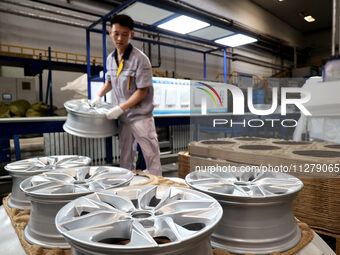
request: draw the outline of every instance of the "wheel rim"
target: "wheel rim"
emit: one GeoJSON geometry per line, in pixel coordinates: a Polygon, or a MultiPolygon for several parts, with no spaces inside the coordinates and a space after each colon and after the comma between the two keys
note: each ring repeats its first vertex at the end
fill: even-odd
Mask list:
{"type": "Polygon", "coordinates": [[[5,168],[9,173],[12,177],[13,184],[12,187],[12,193],[10,198],[8,201],[8,205],[13,208],[24,209],[30,209],[30,201],[20,189],[20,183],[25,179],[31,176],[39,174],[48,171],[65,168],[77,167],[89,165],[91,161],[91,158],[82,156],[72,155],[62,155],[60,156],[53,156],[39,157],[22,160],[11,163],[6,165],[5,168]]]}
{"type": "Polygon", "coordinates": [[[135,187],[129,187],[113,189],[93,194],[74,200],[62,208],[56,216],[56,224],[58,229],[70,243],[75,254],[141,254],[187,254],[189,250],[194,254],[212,254],[209,242],[209,236],[222,216],[222,209],[215,199],[200,192],[183,188],[160,186],[151,186],[135,187]],[[126,240],[127,244],[121,244],[121,240],[126,240]]]}
{"type": "Polygon", "coordinates": [[[212,246],[236,253],[250,253],[259,254],[285,251],[295,246],[301,238],[301,234],[294,218],[292,204],[294,199],[298,192],[302,189],[303,185],[301,181],[295,177],[282,173],[264,172],[260,171],[254,172],[241,172],[239,168],[234,172],[193,172],[186,176],[186,182],[192,188],[203,192],[212,196],[217,199],[223,208],[224,214],[220,223],[212,235],[212,246]]]}
{"type": "Polygon", "coordinates": [[[54,221],[55,216],[60,208],[70,201],[81,196],[100,190],[127,185],[133,177],[133,173],[127,169],[102,166],[96,167],[82,167],[69,169],[57,170],[43,173],[39,175],[33,176],[25,180],[20,184],[20,188],[29,198],[31,202],[31,213],[29,222],[25,229],[25,239],[31,243],[39,245],[48,248],[53,248],[57,247],[64,248],[70,247],[56,229],[54,221]]]}
{"type": "Polygon", "coordinates": [[[81,100],[73,100],[67,101],[64,105],[68,113],[67,119],[63,127],[65,131],[73,135],[88,138],[96,138],[113,136],[116,132],[116,125],[115,120],[111,120],[107,119],[105,115],[113,106],[113,105],[103,102],[94,107],[90,107],[90,101],[83,99],[81,100]]]}
{"type": "Polygon", "coordinates": [[[80,100],[71,100],[67,101],[64,105],[66,109],[70,112],[74,112],[79,114],[88,115],[94,117],[101,117],[105,118],[105,114],[113,107],[113,105],[105,102],[102,102],[97,105],[93,107],[90,104],[90,100],[82,99],[80,100]]]}

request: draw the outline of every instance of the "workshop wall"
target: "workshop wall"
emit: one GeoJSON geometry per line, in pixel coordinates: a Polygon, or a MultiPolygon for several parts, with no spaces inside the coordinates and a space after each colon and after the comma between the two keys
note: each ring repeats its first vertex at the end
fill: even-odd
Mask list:
{"type": "MultiPolygon", "coordinates": [[[[9,14],[3,12],[0,16],[0,43],[46,49],[50,46],[54,50],[85,54],[86,52],[86,38],[85,29],[9,14]]],[[[196,0],[189,3],[235,20],[253,28],[261,32],[265,32],[288,41],[291,45],[300,43],[300,38],[296,31],[278,20],[273,16],[247,1],[220,1],[216,0],[208,1],[196,0]],[[276,29],[270,28],[269,24],[276,29]]],[[[184,77],[203,80],[203,55],[198,53],[161,46],[161,66],[156,69],[160,72],[167,72],[171,77],[173,72],[179,77],[184,77]]],[[[61,92],[60,87],[65,86],[67,82],[71,81],[81,75],[81,73],[58,72],[53,72],[53,88],[54,102],[57,107],[62,107],[63,103],[71,98],[71,93],[67,92],[61,92]]],[[[279,71],[268,67],[262,67],[256,64],[251,64],[238,61],[228,61],[228,73],[232,73],[233,71],[246,73],[263,77],[267,77],[279,71]]],[[[211,55],[207,55],[207,80],[216,81],[223,81],[223,58],[211,55]]],[[[280,60],[271,55],[258,52],[251,52],[240,49],[234,51],[246,56],[273,63],[280,63],[280,60]]],[[[98,56],[102,55],[101,48],[102,42],[101,35],[96,33],[91,33],[91,55],[98,56]]],[[[152,65],[158,65],[158,50],[157,45],[151,45],[152,65]]],[[[133,44],[140,49],[144,48],[147,55],[148,45],[138,41],[133,41],[133,44]]],[[[107,43],[108,53],[113,50],[113,45],[110,38],[107,36],[107,43]]],[[[47,72],[44,70],[44,86],[46,86],[47,80],[47,72]]],[[[193,47],[198,47],[177,42],[177,44],[193,47]]],[[[78,23],[88,24],[84,20],[78,23]]],[[[223,55],[223,51],[217,54],[223,55]]],[[[284,64],[291,65],[291,63],[285,63],[284,64]]]]}

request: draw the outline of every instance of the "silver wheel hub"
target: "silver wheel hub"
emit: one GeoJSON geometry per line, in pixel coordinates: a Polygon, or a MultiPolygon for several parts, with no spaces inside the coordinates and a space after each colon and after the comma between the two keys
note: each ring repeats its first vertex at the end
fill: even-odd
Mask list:
{"type": "Polygon", "coordinates": [[[239,168],[238,171],[233,173],[223,172],[193,172],[186,176],[186,183],[192,188],[203,192],[212,196],[217,199],[222,206],[224,213],[221,221],[212,235],[212,246],[223,249],[236,253],[242,253],[267,254],[273,252],[278,252],[285,251],[295,246],[301,238],[301,234],[294,218],[292,204],[294,199],[303,186],[302,182],[298,179],[287,174],[281,173],[259,172],[250,173],[250,172],[241,173],[239,168]]]}
{"type": "Polygon", "coordinates": [[[69,248],[69,246],[57,230],[54,222],[55,216],[60,208],[70,201],[81,196],[100,190],[127,185],[133,177],[133,172],[122,168],[101,166],[99,167],[84,167],[69,169],[58,170],[45,173],[28,178],[21,183],[20,187],[31,200],[31,212],[30,219],[24,233],[25,238],[28,242],[48,248],[53,248],[57,247],[64,248],[69,248]]]}
{"type": "Polygon", "coordinates": [[[62,156],[52,156],[32,158],[18,161],[11,163],[6,165],[5,168],[9,173],[12,177],[13,184],[12,187],[12,193],[10,198],[8,201],[8,205],[13,208],[24,209],[30,209],[30,201],[20,189],[20,183],[25,179],[31,176],[39,174],[48,171],[58,169],[76,167],[89,165],[92,160],[88,157],[72,155],[64,155],[62,156]]]}
{"type": "Polygon", "coordinates": [[[67,101],[64,105],[68,113],[67,119],[63,127],[66,132],[71,134],[77,136],[88,138],[94,138],[107,137],[115,135],[116,131],[116,125],[115,120],[110,120],[106,118],[105,113],[114,106],[105,102],[100,102],[96,107],[91,107],[88,100],[83,99],[81,100],[73,100],[67,101]]]}
{"type": "Polygon", "coordinates": [[[222,209],[215,199],[200,192],[183,188],[160,186],[131,186],[122,188],[111,189],[79,198],[69,203],[60,210],[56,217],[56,224],[57,228],[72,246],[73,254],[113,254],[153,254],[182,255],[191,253],[201,255],[212,255],[209,239],[211,233],[222,216],[222,209]]]}

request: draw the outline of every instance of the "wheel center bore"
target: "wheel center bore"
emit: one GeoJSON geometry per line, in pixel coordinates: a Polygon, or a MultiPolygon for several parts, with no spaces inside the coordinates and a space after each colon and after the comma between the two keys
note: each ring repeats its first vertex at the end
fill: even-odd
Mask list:
{"type": "Polygon", "coordinates": [[[245,186],[252,185],[252,183],[248,181],[237,181],[233,183],[236,185],[243,186],[245,186]]]}
{"type": "Polygon", "coordinates": [[[82,180],[76,180],[75,179],[74,184],[86,184],[86,181],[82,180]]]}
{"type": "Polygon", "coordinates": [[[143,219],[148,218],[152,216],[152,213],[148,211],[140,210],[139,211],[135,211],[131,213],[131,216],[134,218],[143,219]]]}

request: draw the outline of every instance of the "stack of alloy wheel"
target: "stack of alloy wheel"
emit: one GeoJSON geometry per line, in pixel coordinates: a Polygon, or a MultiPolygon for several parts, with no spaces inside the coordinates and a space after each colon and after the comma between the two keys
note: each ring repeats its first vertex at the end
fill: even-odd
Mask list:
{"type": "Polygon", "coordinates": [[[69,248],[69,246],[57,230],[55,224],[55,217],[59,209],[70,201],[82,196],[101,190],[128,185],[133,177],[133,173],[126,169],[115,167],[99,166],[87,167],[81,167],[57,170],[43,173],[26,179],[20,185],[21,190],[28,196],[31,202],[31,210],[30,219],[25,229],[24,234],[25,239],[30,243],[39,245],[46,248],[69,248]]]}
{"type": "Polygon", "coordinates": [[[212,247],[219,248],[235,253],[240,254],[250,253],[255,254],[269,254],[273,252],[279,252],[286,251],[297,245],[301,238],[301,233],[299,228],[296,223],[293,213],[293,200],[304,185],[299,179],[288,174],[258,171],[259,172],[241,172],[239,168],[236,172],[192,172],[186,176],[186,182],[192,189],[200,191],[212,196],[219,201],[224,211],[223,218],[212,235],[212,247]]]}
{"type": "Polygon", "coordinates": [[[64,155],[60,156],[51,156],[39,157],[22,160],[7,164],[5,168],[9,173],[12,177],[12,182],[13,182],[11,195],[8,201],[8,206],[15,208],[24,210],[30,208],[30,201],[20,189],[19,187],[21,182],[25,179],[29,177],[49,171],[53,170],[84,166],[89,165],[91,161],[91,158],[82,156],[72,155],[64,155]]]}
{"type": "Polygon", "coordinates": [[[120,254],[167,255],[185,255],[189,254],[202,255],[213,255],[210,243],[210,236],[222,216],[222,209],[218,202],[210,196],[197,191],[183,188],[163,186],[130,186],[97,192],[77,199],[64,206],[58,213],[55,220],[57,228],[70,244],[72,248],[72,254],[81,255],[116,255],[120,254]]]}

